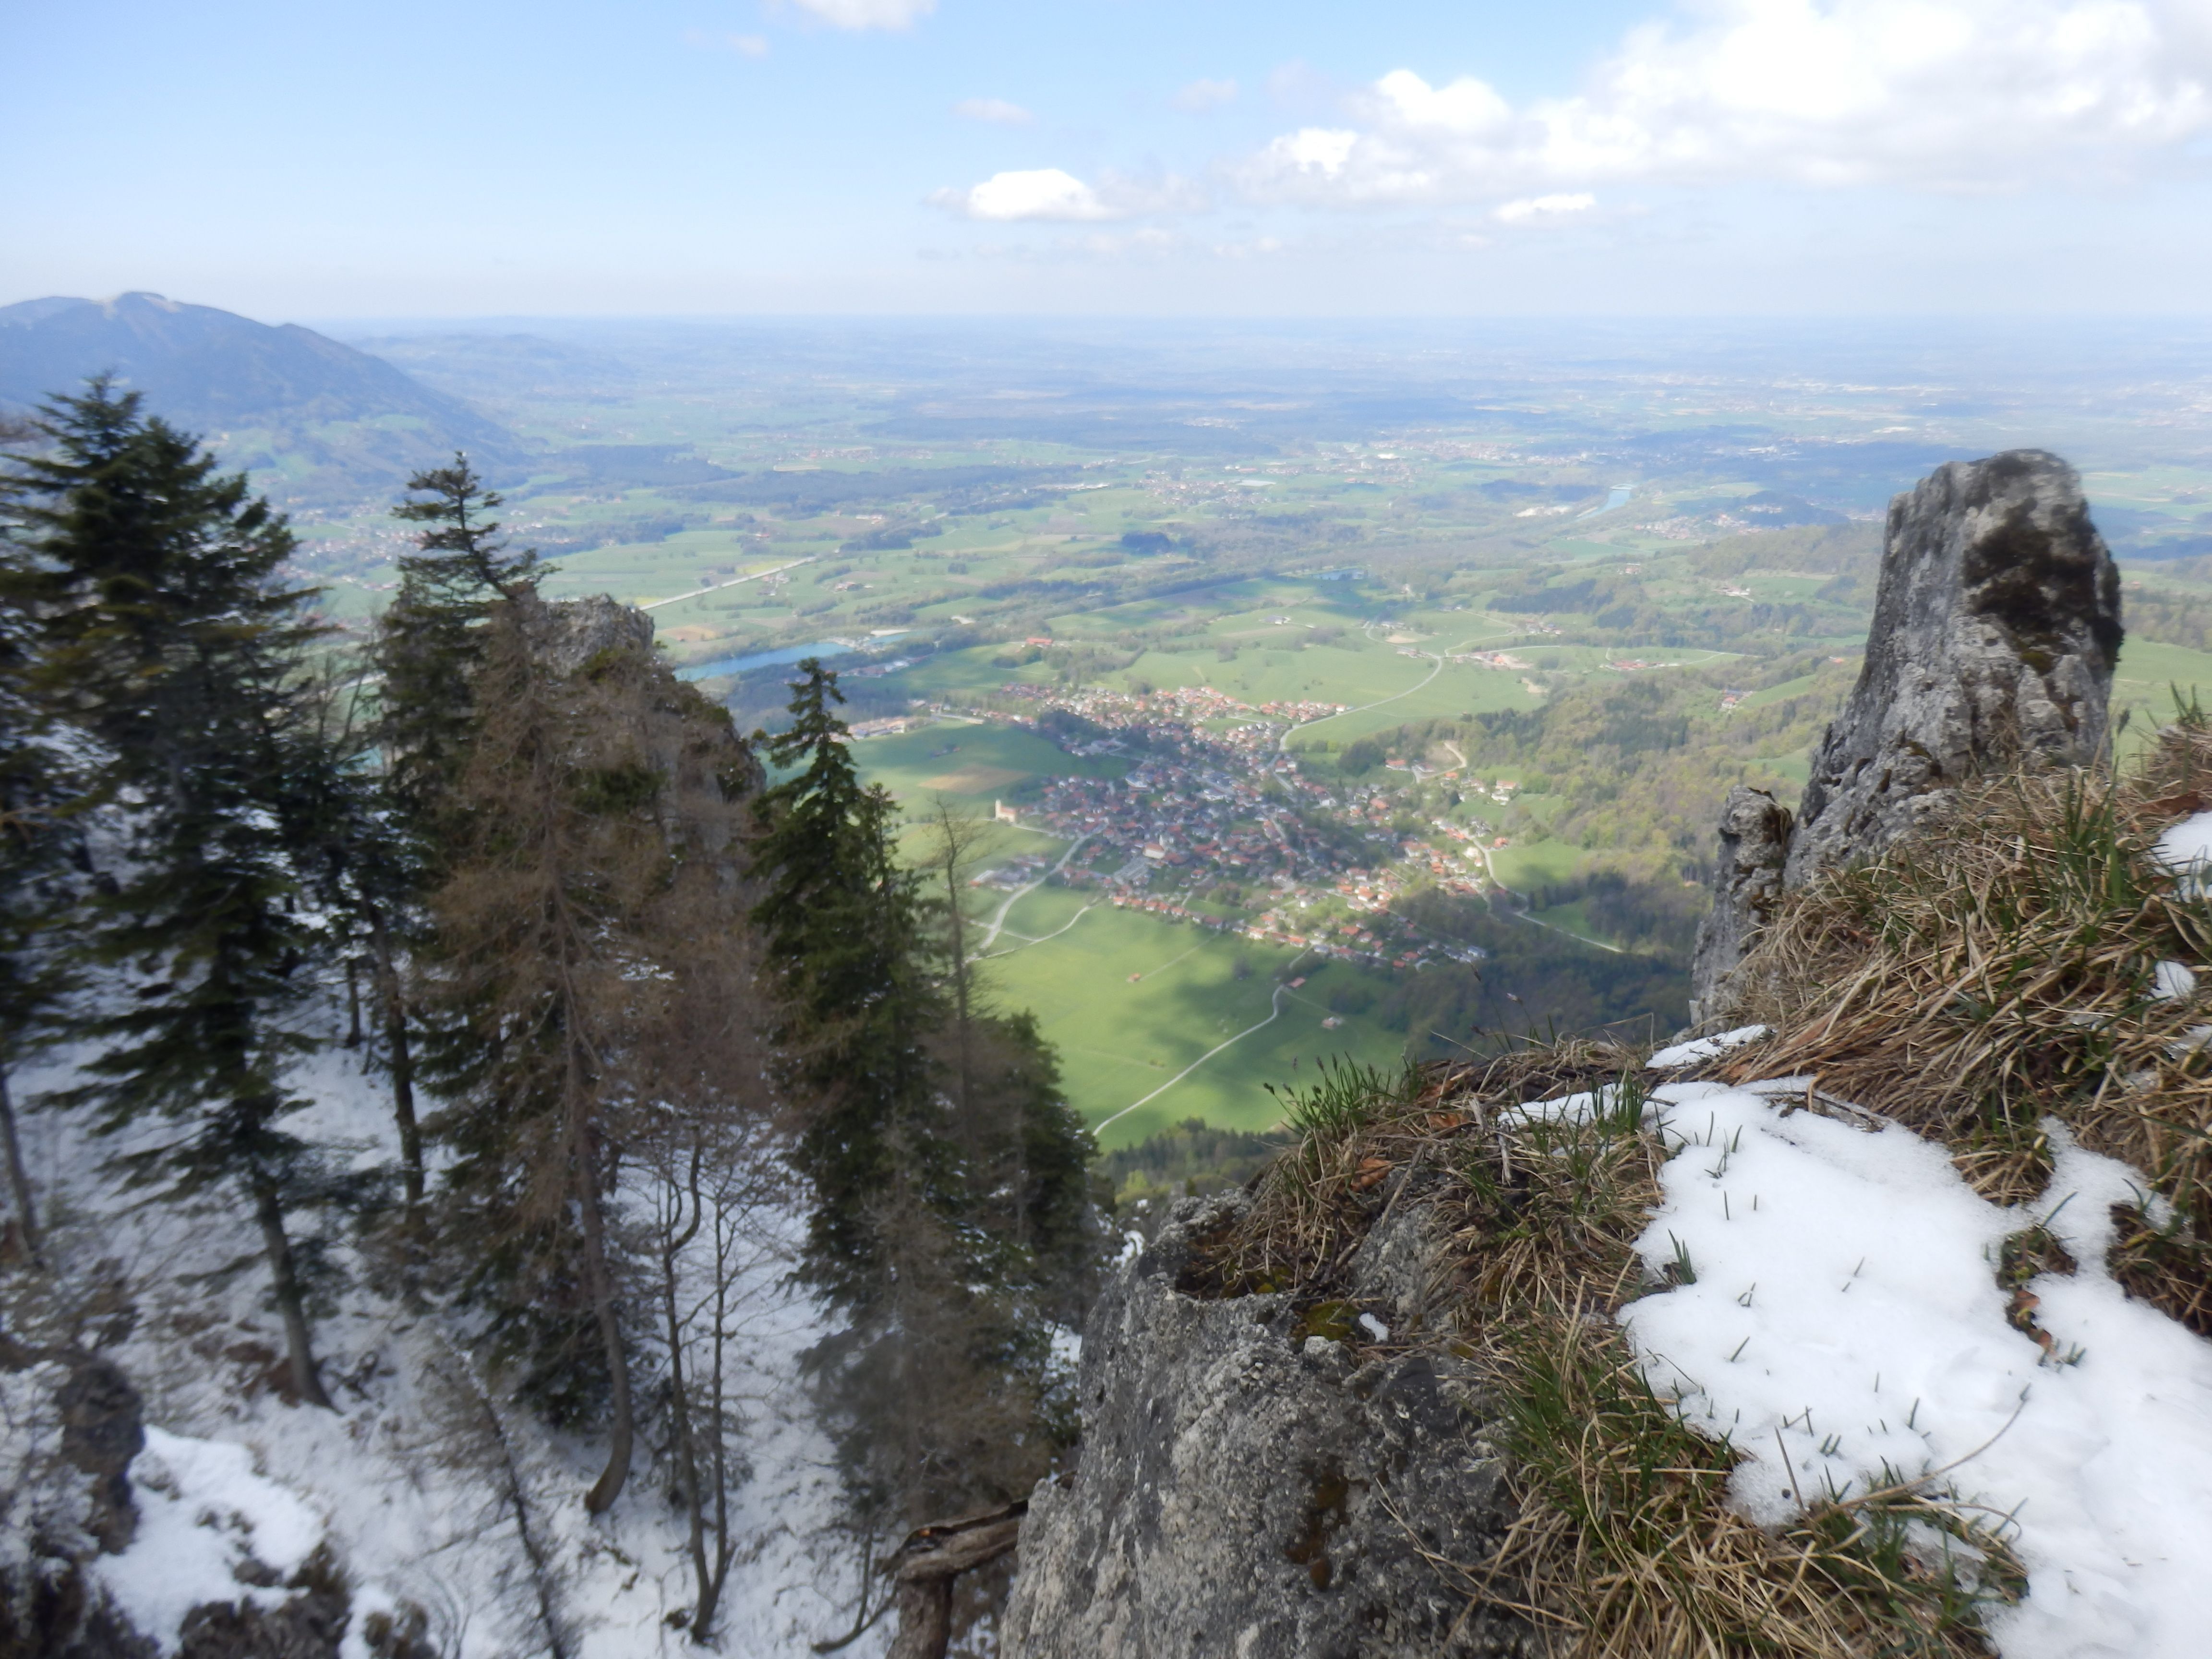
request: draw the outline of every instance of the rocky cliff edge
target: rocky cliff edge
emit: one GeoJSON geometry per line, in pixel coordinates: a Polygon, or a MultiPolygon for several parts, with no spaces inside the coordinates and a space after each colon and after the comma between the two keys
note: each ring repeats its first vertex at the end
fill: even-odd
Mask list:
{"type": "Polygon", "coordinates": [[[1420,1326],[1445,1243],[1432,1209],[1415,1197],[1390,1207],[1352,1265],[1352,1291],[1316,1332],[1284,1294],[1206,1295],[1198,1267],[1210,1243],[1233,1230],[1250,1202],[1242,1193],[1183,1202],[1152,1247],[1124,1261],[1090,1318],[1079,1378],[1085,1437],[1076,1473],[1036,1492],[1020,1539],[1020,1570],[1002,1628],[1005,1653],[1024,1659],[1317,1659],[1321,1656],[1476,1658],[1534,1652],[1526,1627],[1471,1595],[1463,1570],[1491,1556],[1512,1516],[1475,1371],[1443,1343],[1406,1342],[1404,1333],[1420,1326]]]}

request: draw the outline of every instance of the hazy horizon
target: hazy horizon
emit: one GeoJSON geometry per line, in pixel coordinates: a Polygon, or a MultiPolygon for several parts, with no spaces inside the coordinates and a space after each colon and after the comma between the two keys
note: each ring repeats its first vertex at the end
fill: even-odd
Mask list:
{"type": "Polygon", "coordinates": [[[572,3],[525,9],[508,0],[289,9],[232,0],[184,15],[136,1],[97,10],[18,8],[0,21],[0,70],[28,164],[10,171],[0,292],[24,297],[145,289],[266,318],[1001,314],[1215,317],[2203,315],[2212,305],[2206,181],[2212,161],[2212,14],[2197,0],[1596,0],[1548,9],[1422,0],[1379,14],[1312,0],[1192,8],[1146,0],[1083,8],[988,0],[647,0],[614,16],[572,3]]]}

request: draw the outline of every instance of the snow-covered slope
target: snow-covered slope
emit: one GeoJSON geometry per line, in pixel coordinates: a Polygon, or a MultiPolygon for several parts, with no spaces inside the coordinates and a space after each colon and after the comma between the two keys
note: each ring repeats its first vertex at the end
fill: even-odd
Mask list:
{"type": "MultiPolygon", "coordinates": [[[[143,1394],[149,1444],[134,1468],[143,1516],[132,1546],[97,1569],[117,1601],[168,1644],[197,1586],[240,1598],[230,1569],[246,1555],[287,1571],[325,1539],[353,1587],[352,1655],[368,1613],[413,1602],[429,1614],[429,1639],[451,1659],[547,1652],[539,1601],[518,1535],[498,1443],[504,1436],[533,1527],[550,1559],[555,1604],[579,1659],[617,1659],[699,1651],[670,1620],[695,1598],[682,1523],[648,1439],[626,1492],[608,1516],[588,1519],[581,1500],[597,1467],[597,1448],[549,1431],[520,1410],[487,1406],[459,1321],[406,1308],[376,1263],[350,1260],[351,1284],[316,1322],[324,1376],[337,1412],[286,1405],[273,1386],[284,1345],[257,1259],[222,1285],[194,1279],[258,1250],[250,1217],[221,1202],[190,1214],[124,1191],[100,1167],[115,1146],[89,1141],[64,1117],[31,1112],[24,1125],[33,1176],[45,1197],[64,1282],[112,1285],[94,1337],[143,1394]]],[[[848,1628],[859,1593],[858,1558],[836,1531],[837,1487],[830,1443],[799,1381],[799,1355],[825,1332],[819,1309],[786,1289],[794,1216],[766,1214],[741,1285],[740,1377],[750,1477],[735,1494],[740,1551],[717,1623],[715,1647],[744,1656],[799,1655],[848,1628]]],[[[324,1049],[298,1079],[314,1105],[295,1122],[305,1133],[354,1146],[363,1162],[390,1158],[392,1136],[383,1086],[344,1049],[324,1049]]],[[[19,1099],[70,1082],[67,1060],[15,1078],[19,1099]]],[[[871,1659],[886,1638],[880,1626],[843,1651],[871,1659]]]]}

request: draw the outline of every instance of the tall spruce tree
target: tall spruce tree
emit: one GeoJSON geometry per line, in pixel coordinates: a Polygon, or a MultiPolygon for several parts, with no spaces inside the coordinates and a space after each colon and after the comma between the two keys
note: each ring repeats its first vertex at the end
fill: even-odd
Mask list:
{"type": "Polygon", "coordinates": [[[48,588],[40,690],[91,738],[100,754],[99,788],[123,832],[126,851],[89,899],[83,954],[128,988],[83,1028],[100,1045],[72,1100],[94,1109],[99,1130],[170,1126],[120,1160],[136,1179],[183,1200],[242,1197],[255,1219],[299,1397],[327,1407],[313,1354],[307,1304],[320,1239],[294,1237],[296,1213],[358,1200],[362,1182],[282,1125],[301,1103],[285,1085],[289,1062],[311,1045],[292,1018],[315,988],[308,968],[323,944],[301,894],[298,858],[313,781],[331,763],[317,741],[303,658],[319,632],[307,613],[312,596],[280,580],[295,542],[283,520],[185,435],[141,412],[140,400],[96,380],[86,394],[50,405],[41,428],[53,448],[23,463],[18,476],[27,543],[48,588]]]}
{"type": "Polygon", "coordinates": [[[62,1033],[62,1004],[75,978],[63,943],[75,896],[72,863],[86,785],[82,759],[62,738],[39,684],[45,643],[41,627],[53,594],[51,575],[21,542],[9,510],[15,497],[10,481],[0,479],[0,1155],[4,1155],[13,1220],[22,1249],[34,1261],[43,1254],[39,1211],[21,1144],[9,1073],[27,1056],[62,1033]]]}
{"type": "Polygon", "coordinates": [[[1004,1276],[1038,1317],[1079,1328],[1096,1291],[1104,1236],[1094,1197],[1090,1165],[1097,1151],[1095,1140],[1064,1095],[1056,1052],[1042,1035],[1031,1012],[986,1009],[978,1005],[967,1045],[972,1079],[960,1105],[978,1148],[969,1178],[975,1221],[1007,1252],[1004,1276]]]}
{"type": "Polygon", "coordinates": [[[492,607],[533,594],[545,573],[532,550],[512,550],[492,515],[503,502],[458,452],[452,465],[413,475],[393,516],[419,526],[416,552],[401,556],[396,600],[378,620],[368,664],[376,679],[376,717],[362,729],[377,764],[349,771],[330,807],[330,876],[343,912],[351,920],[370,973],[379,1057],[391,1082],[410,1233],[419,1243],[428,1229],[427,1183],[416,1095],[419,1042],[409,969],[414,949],[426,943],[424,898],[443,879],[446,850],[452,842],[451,798],[476,732],[477,688],[492,607]]]}
{"type": "Polygon", "coordinates": [[[969,872],[992,846],[992,826],[939,797],[929,814],[927,861],[937,893],[927,908],[943,935],[943,953],[952,996],[951,1018],[937,1041],[946,1058],[956,1135],[965,1167],[969,1218],[1002,1247],[1002,1278],[1039,1297],[1043,1313],[1067,1323],[1079,1322],[1093,1291],[1102,1237],[1088,1172],[1097,1144],[1064,1097],[1056,1054],[1028,1012],[1008,1012],[996,1006],[984,968],[969,955],[970,927],[962,906],[969,872]]]}
{"type": "Polygon", "coordinates": [[[1046,1472],[1066,1429],[1047,1397],[1054,1391],[1050,1318],[1062,1316],[1097,1246],[1084,1167],[1090,1142],[1060,1096],[1055,1062],[1030,1019],[988,1012],[965,961],[957,891],[975,839],[959,823],[946,840],[943,899],[927,897],[921,872],[899,864],[895,806],[886,793],[862,786],[848,749],[834,674],[809,660],[793,687],[789,728],[769,746],[786,778],[762,797],[755,870],[764,896],[753,912],[781,996],[780,1055],[801,1125],[791,1157],[812,1190],[805,1275],[845,1316],[844,1327],[810,1352],[809,1365],[822,1380],[856,1540],[896,1534],[933,1516],[1013,1498],[1046,1472]]]}
{"type": "Polygon", "coordinates": [[[415,474],[407,485],[411,496],[393,507],[394,518],[425,527],[417,534],[417,551],[398,560],[400,580],[393,604],[380,619],[374,654],[381,681],[378,738],[384,750],[391,789],[404,817],[424,839],[434,839],[439,798],[468,747],[474,720],[477,676],[484,652],[483,626],[493,605],[535,592],[544,574],[532,550],[513,550],[503,540],[495,514],[503,497],[486,487],[463,453],[450,465],[415,474]]]}
{"type": "Polygon", "coordinates": [[[327,663],[315,699],[319,746],[331,762],[301,781],[301,831],[310,850],[313,890],[329,918],[334,951],[343,955],[354,1017],[349,1047],[360,1040],[359,969],[368,967],[374,1042],[368,1053],[389,1079],[398,1139],[404,1233],[417,1254],[429,1231],[424,1139],[416,1100],[416,1016],[407,995],[410,953],[423,934],[423,890],[429,876],[424,842],[402,813],[389,786],[375,723],[363,715],[368,699],[360,664],[327,663]]]}
{"type": "Polygon", "coordinates": [[[935,939],[924,922],[918,878],[896,859],[896,805],[884,790],[860,784],[835,705],[843,701],[832,672],[811,658],[797,665],[806,678],[793,684],[791,726],[767,742],[776,767],[798,769],[758,799],[755,868],[764,893],[752,912],[784,1011],[777,1034],[790,1081],[806,1101],[793,1160],[814,1192],[804,1275],[842,1309],[864,1309],[883,1291],[887,1266],[884,1238],[872,1212],[901,1179],[915,1186],[925,1204],[943,1205],[957,1184],[956,1152],[946,1138],[931,1041],[945,1016],[935,939]]]}

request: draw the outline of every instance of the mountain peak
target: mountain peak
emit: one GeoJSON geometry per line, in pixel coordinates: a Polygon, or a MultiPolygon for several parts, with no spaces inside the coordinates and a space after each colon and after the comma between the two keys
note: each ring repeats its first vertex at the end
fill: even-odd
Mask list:
{"type": "Polygon", "coordinates": [[[464,449],[494,471],[517,457],[515,441],[501,426],[459,399],[427,387],[392,364],[295,324],[272,325],[215,307],[134,289],[102,300],[55,295],[0,307],[0,412],[31,410],[103,373],[143,395],[149,410],[180,427],[209,434],[229,464],[281,476],[270,483],[291,501],[335,501],[395,494],[411,473],[464,449]]]}

